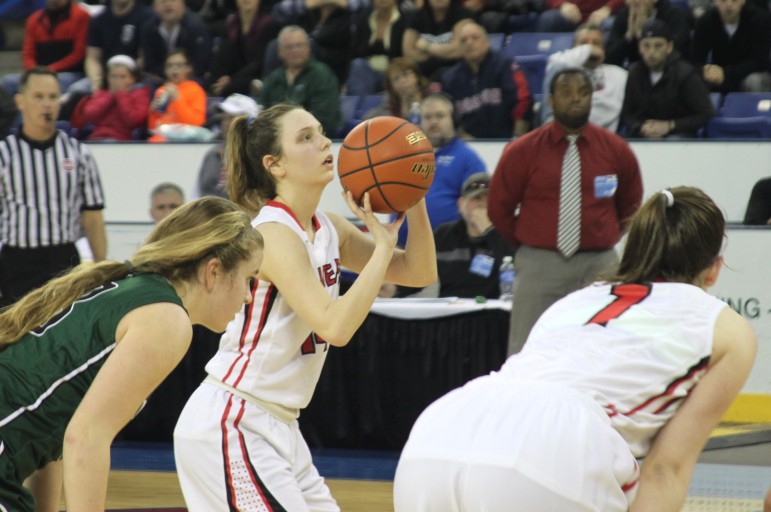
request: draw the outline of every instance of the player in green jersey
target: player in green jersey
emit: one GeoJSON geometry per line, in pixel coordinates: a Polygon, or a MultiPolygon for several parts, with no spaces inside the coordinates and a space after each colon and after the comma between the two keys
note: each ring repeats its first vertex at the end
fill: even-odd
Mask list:
{"type": "Polygon", "coordinates": [[[259,233],[251,227],[249,216],[232,202],[210,196],[179,207],[156,227],[145,245],[124,263],[109,261],[78,267],[37,289],[0,313],[0,512],[58,511],[63,481],[68,510],[104,510],[112,439],[139,409],[145,399],[182,359],[192,339],[192,324],[201,324],[215,331],[222,331],[240,308],[251,300],[249,283],[261,265],[263,241],[259,233]]]}

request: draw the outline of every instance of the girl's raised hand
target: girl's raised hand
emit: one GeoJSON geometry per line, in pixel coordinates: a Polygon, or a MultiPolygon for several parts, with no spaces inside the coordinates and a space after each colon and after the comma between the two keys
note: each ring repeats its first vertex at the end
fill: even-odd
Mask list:
{"type": "Polygon", "coordinates": [[[356,204],[350,191],[344,191],[343,194],[349,208],[359,220],[365,224],[375,240],[376,244],[384,243],[393,248],[396,244],[399,229],[404,221],[405,213],[398,214],[391,223],[385,224],[381,223],[372,211],[369,193],[364,193],[362,200],[362,206],[356,204]]]}

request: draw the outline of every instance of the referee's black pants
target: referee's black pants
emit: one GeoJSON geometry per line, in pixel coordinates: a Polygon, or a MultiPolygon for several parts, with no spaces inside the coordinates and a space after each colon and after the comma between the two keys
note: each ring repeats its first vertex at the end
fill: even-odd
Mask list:
{"type": "Polygon", "coordinates": [[[74,243],[37,248],[20,248],[4,246],[0,250],[0,302],[0,308],[9,305],[22,297],[30,291],[39,287],[52,278],[80,263],[80,258],[74,243]]]}

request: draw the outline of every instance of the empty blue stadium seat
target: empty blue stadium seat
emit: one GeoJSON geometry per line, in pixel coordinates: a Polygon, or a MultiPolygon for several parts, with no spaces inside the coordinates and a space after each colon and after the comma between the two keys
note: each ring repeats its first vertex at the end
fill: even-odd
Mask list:
{"type": "Polygon", "coordinates": [[[524,55],[516,58],[517,62],[526,75],[531,93],[535,91],[543,91],[543,83],[545,76],[545,72],[548,59],[548,55],[524,55]]]}
{"type": "Polygon", "coordinates": [[[361,102],[361,96],[341,95],[340,98],[340,102],[341,118],[340,127],[336,136],[343,139],[354,125],[352,124],[359,114],[359,106],[361,102]]]}
{"type": "Polygon", "coordinates": [[[363,96],[360,106],[360,118],[363,118],[369,110],[378,106],[381,105],[384,99],[384,94],[378,94],[376,95],[369,95],[363,96]]]}
{"type": "Polygon", "coordinates": [[[488,33],[488,39],[492,50],[497,51],[501,50],[503,48],[506,37],[506,34],[502,33],[488,33]]]}
{"type": "Polygon", "coordinates": [[[771,117],[771,93],[745,93],[740,92],[736,93],[730,93],[725,96],[720,114],[723,117],[747,117],[762,116],[771,117]]]}
{"type": "Polygon", "coordinates": [[[707,127],[707,138],[771,138],[771,93],[729,93],[724,97],[723,102],[718,111],[718,115],[711,119],[707,127]]]}

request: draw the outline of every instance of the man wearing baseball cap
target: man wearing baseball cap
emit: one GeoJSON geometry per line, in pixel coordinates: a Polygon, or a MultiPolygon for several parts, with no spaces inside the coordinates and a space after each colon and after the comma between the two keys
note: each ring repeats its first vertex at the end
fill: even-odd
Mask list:
{"type": "Polygon", "coordinates": [[[504,256],[513,256],[514,250],[496,230],[487,214],[487,200],[490,183],[490,175],[484,172],[470,175],[462,185],[460,198],[456,201],[461,219],[439,225],[434,232],[438,264],[439,284],[439,297],[477,297],[498,298],[499,294],[498,271],[504,256]]]}
{"type": "Polygon", "coordinates": [[[216,107],[221,111],[219,138],[223,140],[206,153],[199,171],[197,183],[197,197],[209,195],[228,198],[226,187],[226,177],[224,157],[225,145],[224,141],[232,120],[239,116],[258,117],[260,110],[259,105],[251,97],[241,94],[232,94],[216,107]]]}
{"type": "Polygon", "coordinates": [[[715,114],[708,90],[698,71],[689,63],[685,61],[674,47],[671,30],[665,22],[653,18],[643,25],[639,45],[641,60],[632,64],[629,69],[622,112],[622,120],[626,128],[626,136],[656,139],[678,137],[684,138],[697,136],[697,132],[706,125],[710,118],[715,114]]]}

